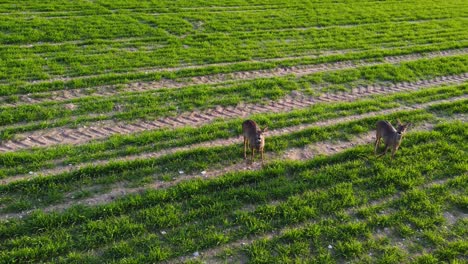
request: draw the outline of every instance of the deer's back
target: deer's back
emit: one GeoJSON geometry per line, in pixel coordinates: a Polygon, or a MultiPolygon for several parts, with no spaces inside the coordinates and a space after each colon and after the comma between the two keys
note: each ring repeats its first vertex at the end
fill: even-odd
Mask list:
{"type": "Polygon", "coordinates": [[[384,141],[386,145],[399,145],[400,139],[401,139],[401,135],[397,135],[397,130],[387,121],[380,121],[378,122],[377,123],[377,134],[380,134],[384,141]]]}
{"type": "Polygon", "coordinates": [[[243,135],[248,138],[253,137],[256,135],[258,128],[258,126],[255,121],[251,120],[245,120],[242,125],[243,135]]]}
{"type": "Polygon", "coordinates": [[[383,137],[384,137],[395,134],[396,133],[396,129],[387,121],[378,121],[376,125],[377,125],[377,132],[383,137]]]}

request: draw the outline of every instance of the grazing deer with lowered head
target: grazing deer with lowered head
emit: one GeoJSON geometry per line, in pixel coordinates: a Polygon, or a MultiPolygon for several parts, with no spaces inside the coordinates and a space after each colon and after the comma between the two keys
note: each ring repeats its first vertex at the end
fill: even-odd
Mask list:
{"type": "Polygon", "coordinates": [[[244,159],[248,158],[246,154],[248,148],[250,148],[252,152],[251,155],[251,161],[253,163],[255,150],[259,151],[261,153],[262,163],[264,159],[264,144],[265,146],[264,133],[269,129],[266,127],[262,130],[254,121],[250,120],[243,121],[242,127],[244,142],[244,159]]]}
{"type": "Polygon", "coordinates": [[[398,123],[396,130],[388,121],[378,121],[376,125],[377,126],[376,133],[376,137],[374,153],[377,154],[377,149],[380,143],[381,138],[383,138],[385,144],[385,148],[384,152],[380,155],[378,157],[385,155],[387,152],[389,147],[392,147],[392,160],[395,154],[399,147],[402,141],[403,135],[411,124],[411,123],[402,124],[399,119],[397,119],[398,123]]]}

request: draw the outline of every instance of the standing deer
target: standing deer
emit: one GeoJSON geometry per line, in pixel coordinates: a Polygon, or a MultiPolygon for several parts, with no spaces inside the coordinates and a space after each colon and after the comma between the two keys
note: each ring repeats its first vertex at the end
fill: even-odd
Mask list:
{"type": "Polygon", "coordinates": [[[411,124],[411,123],[402,124],[399,119],[397,119],[398,123],[396,130],[388,121],[378,121],[376,124],[377,127],[376,132],[376,137],[374,153],[377,154],[377,149],[380,143],[381,138],[383,138],[385,145],[385,151],[377,157],[380,157],[386,154],[390,145],[392,148],[392,160],[395,154],[399,147],[402,141],[403,135],[411,124]]]}
{"type": "Polygon", "coordinates": [[[244,142],[244,159],[248,158],[246,154],[247,152],[247,148],[250,148],[252,152],[251,155],[251,161],[253,163],[255,150],[259,151],[261,153],[262,163],[264,159],[264,149],[265,143],[264,134],[268,129],[266,126],[263,130],[257,125],[255,121],[249,120],[243,121],[242,127],[244,142]]]}

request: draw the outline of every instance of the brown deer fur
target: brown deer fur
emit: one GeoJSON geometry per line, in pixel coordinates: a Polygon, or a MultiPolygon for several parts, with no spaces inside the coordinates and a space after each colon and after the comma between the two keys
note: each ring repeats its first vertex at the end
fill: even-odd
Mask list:
{"type": "Polygon", "coordinates": [[[255,150],[261,153],[262,164],[263,163],[264,157],[264,149],[265,143],[264,134],[268,129],[266,126],[263,130],[257,125],[255,121],[251,120],[247,120],[243,122],[242,127],[244,142],[244,159],[248,158],[247,157],[247,148],[251,148],[251,160],[253,163],[255,150]]]}
{"type": "Polygon", "coordinates": [[[402,141],[403,136],[407,129],[410,125],[410,123],[402,124],[398,118],[398,124],[396,129],[387,121],[378,121],[376,124],[376,139],[375,144],[374,153],[377,154],[377,150],[382,137],[385,145],[385,149],[383,153],[379,155],[379,157],[385,155],[387,152],[389,147],[392,147],[392,160],[395,154],[399,147],[402,141]]]}

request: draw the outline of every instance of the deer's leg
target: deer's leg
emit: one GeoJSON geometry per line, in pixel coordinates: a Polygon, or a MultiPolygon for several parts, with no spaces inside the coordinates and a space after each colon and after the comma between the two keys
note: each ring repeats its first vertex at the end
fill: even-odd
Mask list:
{"type": "Polygon", "coordinates": [[[246,159],[247,144],[248,142],[247,143],[247,139],[244,135],[244,159],[246,159]]]}
{"type": "Polygon", "coordinates": [[[251,161],[253,164],[255,152],[255,148],[252,148],[251,161]]]}
{"type": "Polygon", "coordinates": [[[386,144],[385,147],[384,152],[377,157],[379,157],[384,156],[387,152],[389,147],[390,146],[386,144]]]}
{"type": "Polygon", "coordinates": [[[262,148],[261,153],[261,154],[262,166],[264,162],[264,151],[262,148]]]}
{"type": "Polygon", "coordinates": [[[393,159],[396,152],[398,150],[398,146],[394,146],[392,149],[392,159],[393,159]]]}
{"type": "Polygon", "coordinates": [[[377,154],[377,150],[380,143],[380,139],[381,139],[379,135],[377,135],[376,138],[374,152],[374,154],[377,154]]]}

